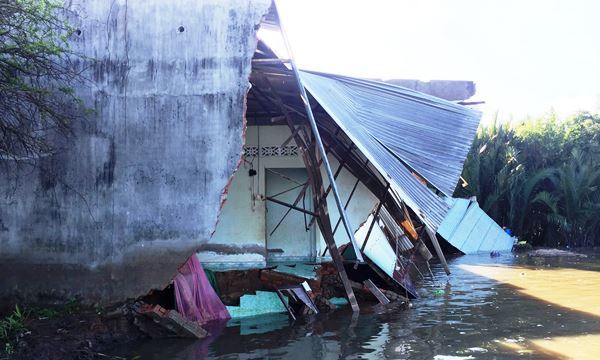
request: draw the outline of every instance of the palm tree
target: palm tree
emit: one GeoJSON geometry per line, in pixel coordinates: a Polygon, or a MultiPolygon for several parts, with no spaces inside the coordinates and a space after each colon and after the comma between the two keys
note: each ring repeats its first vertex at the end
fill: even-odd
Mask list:
{"type": "Polygon", "coordinates": [[[540,204],[546,212],[546,221],[548,226],[561,237],[565,246],[593,246],[598,239],[594,238],[600,229],[600,168],[594,166],[593,160],[586,156],[578,149],[573,149],[572,154],[572,160],[559,168],[547,169],[552,173],[548,178],[552,184],[552,189],[539,192],[533,199],[533,203],[540,204]]]}
{"type": "Polygon", "coordinates": [[[529,119],[519,124],[500,124],[495,121],[489,126],[482,126],[478,132],[464,166],[462,177],[465,181],[457,187],[454,196],[462,197],[476,196],[483,210],[501,225],[508,226],[521,238],[535,245],[554,245],[589,246],[600,243],[595,234],[599,234],[600,204],[599,164],[600,154],[600,116],[581,113],[566,121],[559,121],[553,113],[543,119],[529,119]]]}

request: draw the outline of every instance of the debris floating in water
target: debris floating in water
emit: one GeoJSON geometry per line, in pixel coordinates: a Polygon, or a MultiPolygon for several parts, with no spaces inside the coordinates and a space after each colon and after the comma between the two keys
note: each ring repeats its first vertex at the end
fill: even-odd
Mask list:
{"type": "Polygon", "coordinates": [[[576,257],[587,258],[587,255],[564,250],[554,249],[539,249],[528,252],[528,257],[576,257]]]}
{"type": "Polygon", "coordinates": [[[436,289],[433,291],[433,295],[436,296],[443,296],[445,293],[446,292],[442,289],[436,289]]]}

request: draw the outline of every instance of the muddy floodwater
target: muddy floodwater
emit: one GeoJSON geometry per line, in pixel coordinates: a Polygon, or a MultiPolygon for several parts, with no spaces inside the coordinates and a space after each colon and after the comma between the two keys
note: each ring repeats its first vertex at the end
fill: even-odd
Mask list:
{"type": "Polygon", "coordinates": [[[392,305],[362,307],[360,314],[354,316],[348,310],[341,310],[292,323],[285,314],[233,322],[223,329],[212,329],[219,334],[201,341],[179,340],[150,340],[114,350],[114,354],[129,358],[150,359],[379,359],[559,359],[563,358],[600,359],[600,255],[588,253],[588,258],[532,258],[507,254],[494,258],[487,255],[458,257],[450,260],[452,275],[446,276],[439,266],[433,266],[434,277],[426,276],[420,287],[420,298],[414,301],[410,309],[392,305]]]}

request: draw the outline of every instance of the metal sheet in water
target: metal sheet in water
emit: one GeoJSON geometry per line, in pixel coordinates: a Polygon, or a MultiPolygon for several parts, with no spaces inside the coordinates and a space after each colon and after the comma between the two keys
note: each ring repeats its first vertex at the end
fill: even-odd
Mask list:
{"type": "Polygon", "coordinates": [[[510,236],[492,219],[480,208],[477,202],[466,199],[460,199],[448,199],[452,206],[445,219],[438,229],[438,233],[453,246],[465,254],[472,254],[480,252],[503,251],[510,251],[515,240],[510,236]]]}

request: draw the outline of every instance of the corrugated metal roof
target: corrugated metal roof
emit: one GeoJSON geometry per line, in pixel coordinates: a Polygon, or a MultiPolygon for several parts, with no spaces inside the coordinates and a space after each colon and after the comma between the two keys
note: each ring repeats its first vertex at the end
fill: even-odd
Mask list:
{"type": "Polygon", "coordinates": [[[394,242],[398,245],[400,251],[407,251],[413,248],[414,246],[413,244],[404,233],[403,229],[399,226],[385,207],[382,207],[380,211],[380,218],[385,226],[393,237],[394,242]]]}
{"type": "Polygon", "coordinates": [[[502,251],[510,251],[515,240],[510,236],[481,209],[476,201],[472,201],[465,199],[449,199],[453,204],[445,219],[438,229],[438,233],[453,246],[465,254],[472,254],[481,252],[502,251]]]}
{"type": "Polygon", "coordinates": [[[302,80],[311,83],[318,82],[336,92],[336,101],[344,104],[353,111],[352,116],[354,121],[359,123],[372,137],[443,193],[451,197],[461,173],[465,159],[473,141],[481,116],[479,112],[460,105],[406,88],[382,82],[314,72],[301,72],[302,80]]]}
{"type": "Polygon", "coordinates": [[[306,88],[361,151],[388,180],[392,187],[425,224],[436,230],[450,208],[444,201],[414,177],[402,161],[409,165],[412,169],[446,194],[452,192],[462,170],[462,166],[478,125],[480,114],[464,107],[411,90],[379,82],[328,74],[301,71],[301,79],[306,88]]]}

